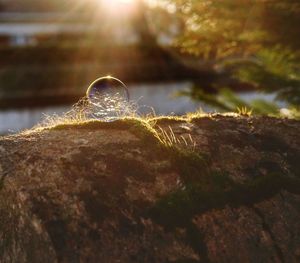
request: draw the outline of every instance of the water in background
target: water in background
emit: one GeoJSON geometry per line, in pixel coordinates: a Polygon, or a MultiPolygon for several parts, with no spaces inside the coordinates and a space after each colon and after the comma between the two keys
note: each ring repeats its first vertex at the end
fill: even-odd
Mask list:
{"type": "MultiPolygon", "coordinates": [[[[187,97],[175,96],[176,92],[189,88],[191,84],[187,82],[183,83],[163,84],[142,84],[129,86],[130,96],[131,100],[137,102],[140,106],[140,111],[143,113],[150,113],[153,109],[156,115],[180,115],[201,109],[207,112],[213,111],[213,109],[199,102],[195,102],[187,97]]],[[[63,106],[49,106],[40,108],[7,110],[0,112],[0,134],[9,134],[18,132],[22,130],[29,129],[36,125],[44,119],[46,114],[47,116],[55,114],[61,115],[71,109],[72,105],[67,105],[63,106]]],[[[244,99],[249,100],[258,98],[262,98],[272,102],[274,95],[264,95],[255,93],[245,93],[240,96],[244,99]]]]}

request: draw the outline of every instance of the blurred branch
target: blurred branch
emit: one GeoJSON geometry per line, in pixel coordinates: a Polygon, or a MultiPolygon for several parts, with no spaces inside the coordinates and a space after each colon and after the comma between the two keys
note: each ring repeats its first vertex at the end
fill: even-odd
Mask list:
{"type": "Polygon", "coordinates": [[[194,99],[203,101],[221,110],[233,110],[237,107],[252,107],[254,113],[263,114],[278,114],[279,110],[277,104],[261,100],[246,102],[229,90],[237,85],[241,87],[245,85],[261,92],[275,94],[278,101],[286,101],[288,108],[298,109],[300,104],[300,71],[299,67],[300,61],[299,51],[300,45],[299,37],[300,33],[300,27],[294,26],[300,24],[300,2],[289,0],[283,2],[279,0],[269,1],[255,1],[251,0],[239,1],[228,0],[216,1],[198,0],[200,1],[164,0],[160,6],[165,9],[170,10],[169,15],[178,19],[183,26],[179,27],[177,37],[173,43],[181,52],[191,54],[205,65],[216,70],[220,77],[213,79],[210,85],[216,94],[205,92],[201,81],[188,92],[181,93],[194,99]],[[224,91],[224,87],[229,88],[224,91]]]}

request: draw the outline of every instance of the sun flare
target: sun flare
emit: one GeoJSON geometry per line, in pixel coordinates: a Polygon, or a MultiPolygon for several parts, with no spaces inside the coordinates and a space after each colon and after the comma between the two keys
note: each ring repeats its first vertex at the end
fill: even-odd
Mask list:
{"type": "Polygon", "coordinates": [[[133,4],[131,3],[135,2],[135,0],[111,0],[107,1],[100,1],[106,5],[116,5],[129,4],[133,4]]]}
{"type": "Polygon", "coordinates": [[[118,14],[131,12],[132,8],[133,9],[136,2],[136,0],[97,0],[102,7],[103,8],[110,14],[118,14]]]}
{"type": "Polygon", "coordinates": [[[126,3],[130,3],[134,1],[135,0],[114,0],[111,2],[115,1],[114,2],[126,3]]]}

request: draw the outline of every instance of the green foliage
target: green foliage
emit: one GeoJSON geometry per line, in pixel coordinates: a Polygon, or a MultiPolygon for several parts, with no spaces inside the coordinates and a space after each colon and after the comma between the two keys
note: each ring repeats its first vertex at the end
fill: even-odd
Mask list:
{"type": "Polygon", "coordinates": [[[287,108],[291,109],[290,116],[297,116],[300,108],[300,71],[299,67],[300,59],[299,51],[300,43],[299,37],[300,33],[300,27],[296,26],[300,23],[300,2],[291,0],[283,1],[278,0],[270,1],[262,1],[244,0],[240,1],[230,0],[219,1],[203,0],[196,1],[190,0],[186,1],[178,0],[164,0],[160,7],[172,10],[171,14],[177,18],[178,32],[175,44],[181,51],[199,57],[208,68],[215,68],[222,72],[223,80],[215,80],[211,86],[218,91],[217,95],[205,93],[200,85],[193,87],[191,91],[183,94],[190,96],[194,99],[203,101],[212,106],[225,111],[243,107],[253,108],[253,113],[279,115],[279,108],[275,104],[259,100],[260,101],[245,102],[228,90],[233,88],[232,82],[236,84],[234,88],[243,86],[267,93],[276,93],[276,101],[283,101],[287,102],[287,108]],[[224,76],[226,76],[230,81],[224,81],[224,76]],[[297,113],[292,115],[292,109],[297,113]]]}
{"type": "Polygon", "coordinates": [[[176,16],[181,25],[177,40],[177,44],[182,50],[214,59],[232,55],[243,54],[243,55],[252,54],[264,47],[280,44],[299,48],[299,39],[300,29],[294,26],[300,23],[300,3],[292,0],[288,0],[283,2],[279,0],[269,1],[262,1],[244,0],[240,1],[232,0],[215,1],[207,0],[189,0],[185,1],[181,0],[165,0],[160,1],[163,8],[172,10],[171,14],[176,16]],[[288,37],[288,42],[285,41],[288,37]]]}
{"type": "Polygon", "coordinates": [[[273,48],[259,50],[256,55],[246,60],[234,61],[227,60],[223,65],[223,67],[231,72],[236,79],[249,84],[261,90],[268,92],[277,92],[277,99],[286,101],[292,105],[300,105],[300,81],[299,58],[295,52],[287,48],[276,46],[273,48]]]}
{"type": "MultiPolygon", "coordinates": [[[[217,109],[222,111],[237,112],[242,115],[249,115],[253,114],[264,115],[271,115],[275,116],[280,115],[280,110],[276,104],[274,103],[259,99],[255,99],[251,101],[246,101],[240,97],[228,88],[220,88],[218,95],[214,95],[206,93],[200,88],[198,86],[194,86],[190,91],[181,92],[180,94],[184,95],[189,96],[196,100],[200,100],[207,104],[216,108],[217,109]]],[[[299,112],[296,110],[295,108],[295,112],[299,112]]],[[[293,117],[297,116],[295,114],[293,117]]]]}
{"type": "Polygon", "coordinates": [[[182,95],[191,97],[192,99],[202,101],[209,105],[210,105],[221,110],[227,111],[231,111],[232,109],[224,103],[217,97],[216,98],[215,94],[210,94],[202,90],[201,87],[197,86],[193,86],[189,91],[183,91],[178,93],[178,95],[182,95]]]}

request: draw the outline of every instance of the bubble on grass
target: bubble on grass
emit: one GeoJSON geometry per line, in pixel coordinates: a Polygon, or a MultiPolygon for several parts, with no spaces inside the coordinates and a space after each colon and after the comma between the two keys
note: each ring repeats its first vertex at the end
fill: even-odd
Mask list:
{"type": "Polygon", "coordinates": [[[99,78],[92,82],[89,87],[86,94],[90,102],[95,105],[99,105],[99,97],[104,97],[104,100],[107,101],[109,96],[114,98],[116,97],[128,102],[129,100],[129,92],[127,86],[120,80],[116,78],[110,76],[106,76],[106,77],[99,78]]]}
{"type": "Polygon", "coordinates": [[[79,100],[76,104],[74,104],[70,110],[61,115],[54,114],[49,116],[45,115],[42,122],[40,122],[35,128],[39,128],[64,124],[75,124],[90,120],[91,119],[95,119],[103,121],[113,121],[125,117],[150,117],[155,116],[154,108],[143,105],[139,105],[138,100],[134,101],[130,101],[129,92],[126,86],[123,82],[116,78],[108,76],[95,80],[89,87],[84,97],[79,100]]]}
{"type": "Polygon", "coordinates": [[[120,80],[111,76],[107,76],[95,80],[89,87],[86,93],[86,97],[90,105],[89,109],[92,117],[99,119],[106,120],[113,120],[118,118],[127,116],[132,114],[133,110],[133,105],[130,101],[129,92],[127,86],[120,80]]]}

